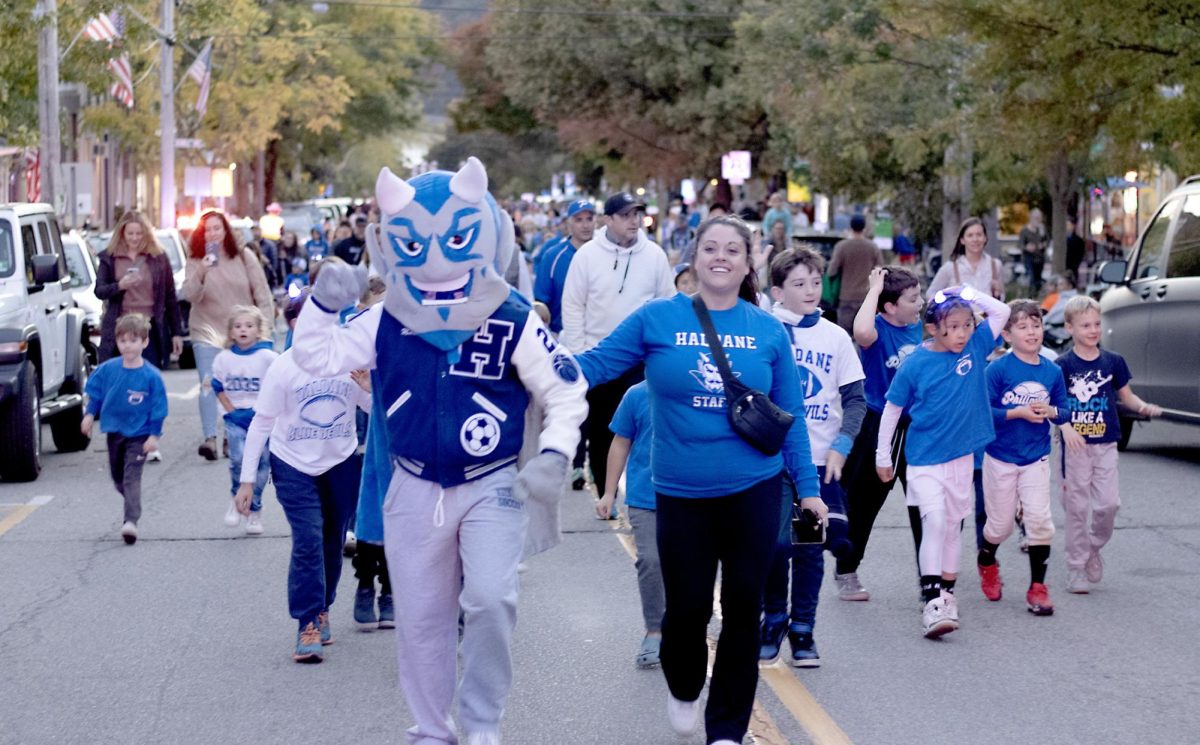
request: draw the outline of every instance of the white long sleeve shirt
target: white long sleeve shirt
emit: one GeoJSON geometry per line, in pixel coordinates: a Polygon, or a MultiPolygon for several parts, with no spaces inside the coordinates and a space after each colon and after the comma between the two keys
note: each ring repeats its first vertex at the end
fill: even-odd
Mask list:
{"type": "Polygon", "coordinates": [[[672,297],[675,293],[674,278],[665,253],[660,246],[649,240],[643,231],[639,231],[637,241],[629,248],[619,246],[608,239],[605,227],[595,233],[594,238],[580,247],[571,263],[565,282],[562,299],[562,330],[559,339],[568,349],[577,354],[589,350],[610,334],[618,324],[647,302],[655,298],[672,297]]]}
{"type": "Polygon", "coordinates": [[[371,397],[347,374],[324,377],[307,373],[296,364],[291,350],[287,350],[272,363],[262,381],[255,407],[255,414],[247,433],[240,482],[253,483],[265,443],[270,439],[270,452],[297,470],[310,476],[318,476],[348,458],[356,449],[356,407],[370,412],[371,397]]]}

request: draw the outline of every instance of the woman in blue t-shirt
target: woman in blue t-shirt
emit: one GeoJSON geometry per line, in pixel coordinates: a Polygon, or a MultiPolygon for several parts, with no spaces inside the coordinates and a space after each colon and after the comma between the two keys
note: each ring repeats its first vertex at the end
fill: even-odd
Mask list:
{"type": "Polygon", "coordinates": [[[649,302],[627,318],[599,346],[577,358],[591,386],[613,379],[640,362],[645,364],[652,423],[651,472],[658,508],[657,538],[666,599],[660,660],[670,691],[667,710],[672,727],[681,734],[693,733],[699,720],[699,698],[707,675],[707,631],[718,564],[722,567],[722,627],[705,718],[709,743],[740,743],[747,729],[758,678],[758,629],[763,588],[781,518],[781,472],[786,468],[806,506],[826,518],[804,424],[804,401],[789,339],[781,323],[756,306],[757,290],[750,257],[752,233],[741,219],[728,216],[708,220],[697,229],[695,267],[699,295],[709,310],[735,377],[752,388],[768,392],[773,402],[796,417],[780,455],[766,456],[741,439],[729,425],[722,381],[690,299],[682,294],[649,302]]]}

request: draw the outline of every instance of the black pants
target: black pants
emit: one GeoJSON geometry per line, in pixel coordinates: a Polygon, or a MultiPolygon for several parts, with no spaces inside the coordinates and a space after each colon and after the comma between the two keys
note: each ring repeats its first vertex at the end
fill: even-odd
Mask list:
{"type": "Polygon", "coordinates": [[[370,543],[359,540],[352,563],[355,570],[355,575],[359,582],[359,589],[374,589],[374,581],[378,577],[381,595],[391,595],[392,591],[386,558],[383,545],[370,543]]]}
{"type": "Polygon", "coordinates": [[[705,717],[708,742],[727,739],[740,743],[747,730],[758,680],[759,622],[766,579],[780,529],[782,492],[781,476],[776,475],[738,493],[716,498],[686,498],[657,494],[657,539],[666,600],[661,651],[662,668],[672,696],[682,701],[697,701],[705,683],[708,657],[707,629],[713,610],[713,593],[719,562],[721,569],[721,604],[722,620],[705,717]]]}
{"type": "Polygon", "coordinates": [[[124,498],[124,520],[136,524],[141,517],[141,478],[146,455],[142,449],[148,436],[128,437],[111,431],[107,436],[108,457],[111,477],[117,490],[124,498]]]}
{"type": "Polygon", "coordinates": [[[609,428],[614,414],[626,391],[631,387],[644,379],[644,366],[638,365],[614,380],[592,387],[587,394],[589,409],[585,425],[591,471],[598,495],[604,496],[606,483],[607,459],[613,435],[609,428]]]}
{"type": "MultiPolygon", "coordinates": [[[[856,572],[863,558],[875,520],[887,497],[894,487],[895,481],[881,482],[876,472],[875,455],[881,416],[879,412],[868,409],[843,471],[842,483],[846,491],[846,503],[849,526],[848,536],[854,548],[850,556],[837,560],[836,573],[841,574],[856,572]]],[[[903,443],[907,427],[903,419],[893,440],[892,454],[896,475],[907,490],[906,468],[903,443]]],[[[914,508],[908,510],[910,525],[915,545],[919,546],[921,534],[919,511],[914,508]]]]}

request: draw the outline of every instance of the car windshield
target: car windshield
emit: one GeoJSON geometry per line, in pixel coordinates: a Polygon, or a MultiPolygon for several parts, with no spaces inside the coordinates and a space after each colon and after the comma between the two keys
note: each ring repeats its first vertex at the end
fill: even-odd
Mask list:
{"type": "Polygon", "coordinates": [[[13,243],[10,224],[7,222],[0,222],[0,277],[7,277],[12,275],[15,267],[15,259],[13,249],[13,243]]]}
{"type": "Polygon", "coordinates": [[[174,236],[170,231],[164,230],[157,230],[155,235],[168,257],[173,272],[179,271],[183,266],[183,260],[182,251],[174,236]]]}
{"type": "Polygon", "coordinates": [[[70,287],[73,289],[88,286],[91,282],[91,273],[87,269],[85,262],[89,262],[90,258],[78,240],[63,240],[64,253],[70,277],[70,287]]]}

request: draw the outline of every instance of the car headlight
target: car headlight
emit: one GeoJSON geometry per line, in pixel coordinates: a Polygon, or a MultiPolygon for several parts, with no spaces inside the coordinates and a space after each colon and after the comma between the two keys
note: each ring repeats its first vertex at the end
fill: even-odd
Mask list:
{"type": "Polygon", "coordinates": [[[24,358],[28,349],[28,343],[25,341],[12,342],[0,343],[0,362],[17,362],[24,358]]]}

